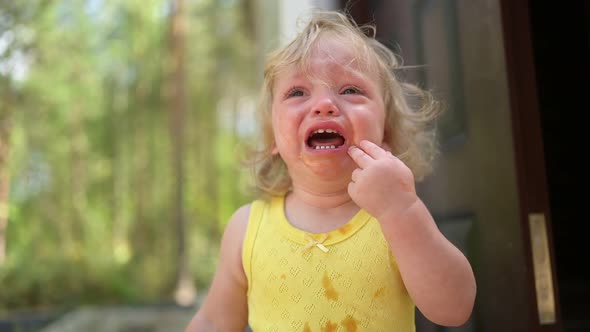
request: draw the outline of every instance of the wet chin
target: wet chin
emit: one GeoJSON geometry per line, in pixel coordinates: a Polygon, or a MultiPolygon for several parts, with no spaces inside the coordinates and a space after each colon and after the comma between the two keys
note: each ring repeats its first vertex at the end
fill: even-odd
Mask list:
{"type": "Polygon", "coordinates": [[[334,156],[335,157],[315,158],[306,158],[305,156],[301,156],[302,161],[306,167],[319,176],[327,178],[340,178],[346,174],[350,174],[356,167],[351,159],[347,157],[345,158],[334,156]]]}

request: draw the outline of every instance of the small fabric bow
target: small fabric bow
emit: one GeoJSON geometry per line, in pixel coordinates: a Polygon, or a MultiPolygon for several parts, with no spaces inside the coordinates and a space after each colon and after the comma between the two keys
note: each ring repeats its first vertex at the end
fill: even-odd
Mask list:
{"type": "Polygon", "coordinates": [[[311,235],[305,234],[305,238],[308,242],[308,243],[303,249],[303,250],[307,250],[314,246],[318,247],[321,250],[326,253],[330,250],[322,244],[327,238],[329,234],[323,234],[318,241],[310,236],[311,235]]]}

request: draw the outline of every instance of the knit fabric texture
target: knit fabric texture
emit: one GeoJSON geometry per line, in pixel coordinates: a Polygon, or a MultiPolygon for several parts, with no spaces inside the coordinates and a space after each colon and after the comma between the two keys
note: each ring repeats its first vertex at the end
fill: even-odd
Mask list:
{"type": "Polygon", "coordinates": [[[248,281],[248,295],[249,325],[254,332],[313,331],[333,331],[410,332],[415,331],[414,315],[415,307],[402,281],[396,262],[382,233],[378,221],[363,210],[359,211],[349,222],[339,229],[324,234],[313,234],[297,229],[288,222],[284,212],[285,196],[277,196],[268,201],[258,200],[252,203],[244,244],[242,260],[248,281]]]}

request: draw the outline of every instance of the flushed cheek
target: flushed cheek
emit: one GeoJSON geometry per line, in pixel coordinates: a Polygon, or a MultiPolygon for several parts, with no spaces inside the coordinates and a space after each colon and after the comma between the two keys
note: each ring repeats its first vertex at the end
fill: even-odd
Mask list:
{"type": "Polygon", "coordinates": [[[361,106],[351,108],[347,115],[348,121],[352,126],[352,136],[348,142],[351,144],[358,145],[363,140],[368,140],[379,144],[382,142],[384,134],[384,129],[385,117],[384,113],[379,106],[374,105],[370,106],[363,105],[361,106]]]}
{"type": "Polygon", "coordinates": [[[279,152],[283,158],[287,157],[288,151],[292,151],[295,147],[296,149],[300,144],[299,139],[296,128],[291,125],[275,125],[274,135],[276,147],[279,152]]]}
{"type": "Polygon", "coordinates": [[[297,142],[293,137],[284,131],[279,130],[275,132],[275,140],[277,147],[279,151],[283,151],[289,148],[294,146],[298,143],[297,142]]]}
{"type": "Polygon", "coordinates": [[[359,145],[361,140],[368,140],[377,144],[380,145],[382,144],[384,136],[384,126],[377,124],[373,125],[369,124],[366,124],[362,126],[357,126],[355,132],[352,142],[355,145],[359,145]]]}

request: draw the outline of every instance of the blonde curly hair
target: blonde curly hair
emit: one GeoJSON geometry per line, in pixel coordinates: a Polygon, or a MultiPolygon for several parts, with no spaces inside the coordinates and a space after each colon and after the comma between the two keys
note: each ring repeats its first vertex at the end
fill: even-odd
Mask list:
{"type": "Polygon", "coordinates": [[[400,81],[396,76],[396,72],[403,68],[396,54],[384,45],[375,39],[375,26],[359,26],[348,16],[340,12],[330,11],[318,11],[313,13],[311,18],[305,27],[289,44],[270,53],[266,60],[264,71],[264,79],[258,107],[259,122],[262,126],[262,147],[254,150],[250,156],[249,163],[253,168],[256,187],[265,194],[274,195],[285,194],[291,187],[291,181],[285,164],[280,155],[271,153],[275,145],[272,124],[272,114],[273,88],[278,75],[289,66],[296,65],[309,74],[309,63],[311,55],[323,37],[338,38],[356,52],[356,60],[372,72],[377,73],[381,81],[386,117],[384,136],[384,141],[390,148],[392,153],[403,161],[412,171],[416,180],[420,180],[431,171],[431,164],[437,150],[435,144],[435,129],[433,121],[440,112],[439,104],[433,99],[431,94],[416,85],[400,81]]]}

